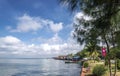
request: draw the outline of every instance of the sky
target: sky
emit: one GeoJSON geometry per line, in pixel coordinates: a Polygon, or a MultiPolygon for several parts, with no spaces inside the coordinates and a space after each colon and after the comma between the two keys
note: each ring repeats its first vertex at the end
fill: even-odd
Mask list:
{"type": "Polygon", "coordinates": [[[81,46],[73,39],[73,35],[72,34],[74,29],[73,26],[73,22],[74,22],[76,17],[79,17],[84,15],[81,13],[76,13],[72,14],[66,7],[59,4],[58,0],[0,0],[0,57],[6,57],[10,58],[15,57],[28,57],[32,58],[46,57],[50,57],[60,55],[64,55],[72,53],[75,53],[79,51],[84,47],[82,46],[81,46]]]}

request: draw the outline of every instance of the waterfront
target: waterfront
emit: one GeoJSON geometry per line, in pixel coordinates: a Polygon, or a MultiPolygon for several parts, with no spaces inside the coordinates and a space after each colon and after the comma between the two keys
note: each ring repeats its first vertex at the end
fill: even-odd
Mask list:
{"type": "Polygon", "coordinates": [[[23,59],[23,58],[21,59],[0,59],[0,76],[80,76],[80,65],[76,64],[66,64],[62,61],[61,60],[47,59],[27,59],[29,58],[23,59]]]}

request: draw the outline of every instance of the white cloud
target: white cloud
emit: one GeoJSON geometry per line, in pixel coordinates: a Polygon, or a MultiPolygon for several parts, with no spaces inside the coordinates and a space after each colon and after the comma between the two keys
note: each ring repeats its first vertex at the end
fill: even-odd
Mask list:
{"type": "Polygon", "coordinates": [[[41,28],[42,28],[42,25],[39,18],[28,16],[30,15],[25,14],[22,16],[17,18],[18,20],[17,26],[15,30],[11,30],[14,32],[23,32],[36,31],[41,28]]]}
{"type": "MultiPolygon", "coordinates": [[[[59,38],[59,37],[60,36],[56,35],[52,38],[50,39],[54,39],[49,43],[45,42],[41,44],[25,44],[24,42],[17,38],[13,36],[11,36],[1,37],[0,40],[1,44],[0,42],[0,55],[6,55],[4,54],[9,55],[7,54],[12,55],[20,55],[24,57],[29,55],[30,57],[34,55],[37,56],[42,56],[46,55],[51,56],[64,54],[75,53],[80,50],[80,46],[72,41],[71,39],[68,39],[68,42],[64,42],[60,44],[59,43],[53,44],[49,44],[51,43],[55,40],[55,43],[56,41],[56,39],[53,38],[59,38]]],[[[57,41],[58,43],[59,41],[59,39],[57,41]]]]}
{"type": "Polygon", "coordinates": [[[50,20],[49,24],[52,31],[56,33],[63,29],[63,25],[60,21],[60,23],[56,23],[56,24],[51,21],[50,20]]]}
{"type": "Polygon", "coordinates": [[[55,34],[52,38],[48,39],[46,42],[50,44],[59,44],[63,43],[63,40],[57,35],[59,34],[55,34]]]}
{"type": "MultiPolygon", "coordinates": [[[[36,56],[52,55],[67,54],[72,53],[76,53],[76,52],[81,50],[85,46],[78,46],[80,45],[76,43],[72,38],[67,38],[69,39],[64,40],[60,37],[58,36],[58,32],[62,30],[63,28],[63,23],[59,22],[61,23],[55,23],[54,21],[46,19],[43,19],[39,17],[32,17],[26,14],[23,15],[23,16],[16,18],[18,19],[17,26],[14,30],[12,27],[7,27],[7,29],[12,31],[15,32],[35,32],[39,30],[45,28],[43,29],[47,29],[47,28],[51,31],[55,33],[56,34],[52,37],[47,39],[45,38],[40,37],[33,39],[33,42],[39,42],[39,44],[27,44],[22,41],[19,39],[15,37],[11,36],[1,37],[0,40],[1,44],[0,42],[0,54],[10,54],[19,55],[23,55],[23,57],[28,55],[31,56],[35,55],[36,56]]],[[[82,13],[80,12],[81,13],[77,13],[74,17],[74,21],[78,21],[75,19],[79,18],[77,19],[81,19],[83,18],[87,20],[91,19],[90,17],[86,16],[82,13]]],[[[74,31],[71,31],[70,36],[73,36],[74,31]]],[[[68,28],[71,28],[72,30],[71,26],[68,28]]],[[[67,27],[66,30],[68,27],[67,25],[67,27]]]]}
{"type": "Polygon", "coordinates": [[[9,44],[17,44],[21,42],[20,40],[15,37],[11,36],[7,36],[5,37],[1,37],[0,40],[1,43],[0,44],[2,43],[9,44]]]}
{"type": "Polygon", "coordinates": [[[91,20],[92,18],[91,17],[86,15],[82,12],[79,12],[75,14],[74,19],[74,23],[78,24],[80,22],[77,20],[83,19],[87,21],[91,20]]]}
{"type": "Polygon", "coordinates": [[[60,23],[56,23],[51,20],[45,19],[43,19],[39,17],[34,17],[27,15],[29,14],[24,14],[23,16],[17,17],[17,21],[18,21],[16,25],[16,28],[14,29],[11,27],[7,26],[6,29],[11,31],[12,32],[35,32],[43,28],[43,27],[47,29],[47,27],[55,33],[56,33],[63,29],[63,25],[60,21],[60,23]]]}
{"type": "Polygon", "coordinates": [[[45,38],[41,37],[33,38],[31,41],[33,42],[42,43],[55,44],[60,44],[64,42],[61,37],[60,38],[56,32],[53,37],[49,38],[45,38]]]}
{"type": "Polygon", "coordinates": [[[82,18],[86,20],[90,20],[91,18],[91,17],[86,15],[82,12],[78,12],[77,14],[76,12],[75,18],[82,19],[82,18]]]}

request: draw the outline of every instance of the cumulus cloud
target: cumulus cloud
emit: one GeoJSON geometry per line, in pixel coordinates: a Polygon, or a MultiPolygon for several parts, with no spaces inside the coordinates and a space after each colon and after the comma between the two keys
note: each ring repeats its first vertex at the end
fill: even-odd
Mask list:
{"type": "Polygon", "coordinates": [[[80,22],[77,20],[83,19],[87,21],[91,20],[92,18],[91,17],[86,15],[82,12],[79,12],[75,14],[74,19],[74,23],[78,24],[80,22]]]}
{"type": "Polygon", "coordinates": [[[1,37],[0,40],[1,43],[0,44],[4,43],[5,44],[17,44],[21,42],[20,40],[12,36],[7,36],[5,37],[1,37]]]}
{"type": "Polygon", "coordinates": [[[56,33],[60,31],[61,29],[62,31],[63,25],[60,21],[60,23],[56,23],[56,24],[51,21],[52,22],[49,22],[50,27],[52,31],[56,33]]]}
{"type": "Polygon", "coordinates": [[[61,39],[58,35],[59,34],[56,34],[51,38],[46,41],[50,44],[59,44],[63,43],[62,37],[61,39]]]}
{"type": "MultiPolygon", "coordinates": [[[[55,55],[64,54],[75,53],[80,50],[80,46],[79,45],[74,43],[74,42],[71,41],[73,40],[68,39],[68,42],[64,42],[60,44],[56,43],[57,44],[52,44],[45,42],[41,44],[25,44],[24,42],[17,38],[13,36],[8,36],[4,37],[1,37],[0,40],[1,44],[0,42],[0,54],[4,55],[4,54],[23,55],[21,56],[31,55],[29,56],[33,55],[37,56],[41,55],[39,56],[46,55],[50,55],[54,56],[55,55]]],[[[54,36],[53,39],[53,41],[51,40],[52,43],[54,40],[56,41],[56,39],[54,39],[54,36]]],[[[57,35],[55,36],[57,39],[57,35]]]]}
{"type": "Polygon", "coordinates": [[[55,34],[54,35],[54,36],[50,38],[45,38],[41,37],[33,38],[31,41],[33,42],[42,43],[55,44],[62,44],[64,42],[61,37],[59,37],[57,33],[55,34]]]}
{"type": "Polygon", "coordinates": [[[90,20],[91,18],[91,17],[86,15],[82,12],[77,12],[79,13],[75,13],[77,14],[73,17],[75,18],[82,19],[82,18],[86,20],[90,20]]]}
{"type": "Polygon", "coordinates": [[[42,25],[39,19],[39,18],[32,17],[26,14],[25,14],[22,16],[17,18],[18,21],[17,26],[15,30],[11,30],[14,32],[23,32],[36,31],[41,28],[42,28],[42,25]]]}
{"type": "MultiPolygon", "coordinates": [[[[52,56],[56,55],[60,55],[72,53],[76,53],[76,52],[81,50],[82,48],[83,50],[84,44],[83,46],[79,46],[79,44],[77,44],[75,40],[74,40],[70,37],[68,39],[64,40],[60,37],[59,38],[58,32],[62,30],[63,28],[63,24],[62,22],[56,23],[54,21],[46,19],[43,19],[39,17],[34,17],[27,15],[29,14],[24,14],[24,15],[17,18],[18,21],[16,25],[17,25],[16,28],[10,27],[6,27],[6,29],[11,31],[14,32],[38,32],[36,31],[40,30],[44,28],[45,29],[49,29],[50,31],[55,33],[53,37],[49,38],[45,39],[47,38],[40,37],[32,39],[32,43],[34,44],[28,44],[25,43],[21,40],[20,39],[13,36],[0,37],[0,54],[9,54],[20,55],[24,55],[24,56],[28,55],[32,56],[33,55],[37,56],[52,55],[52,56]],[[35,42],[39,42],[39,44],[35,44],[33,43],[35,42]]],[[[77,19],[81,19],[83,18],[87,20],[90,20],[91,18],[85,15],[81,12],[77,13],[74,17],[74,21],[77,22],[77,19]]],[[[71,29],[72,31],[70,32],[70,36],[74,36],[73,35],[74,31],[71,29]]]]}
{"type": "Polygon", "coordinates": [[[33,17],[27,14],[25,14],[19,17],[17,17],[17,19],[16,28],[14,29],[11,27],[7,26],[6,29],[11,31],[12,32],[32,32],[30,31],[35,32],[43,28],[44,27],[45,28],[49,27],[49,29],[53,31],[55,33],[56,33],[63,29],[63,25],[60,21],[60,23],[56,23],[51,20],[45,19],[43,19],[39,17],[33,17]]]}

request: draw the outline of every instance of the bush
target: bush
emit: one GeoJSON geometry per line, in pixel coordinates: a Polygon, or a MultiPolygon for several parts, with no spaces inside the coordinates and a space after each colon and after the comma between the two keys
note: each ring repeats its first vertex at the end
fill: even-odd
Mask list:
{"type": "Polygon", "coordinates": [[[117,62],[117,69],[120,70],[120,59],[118,59],[117,62]]]}
{"type": "Polygon", "coordinates": [[[96,76],[100,76],[104,75],[107,69],[106,70],[105,66],[101,65],[96,65],[93,69],[92,73],[94,73],[92,74],[96,76]]]}
{"type": "Polygon", "coordinates": [[[106,58],[105,60],[105,66],[108,66],[109,64],[108,60],[106,58]]]}
{"type": "Polygon", "coordinates": [[[96,59],[97,63],[98,62],[101,60],[98,56],[96,59]]]}
{"type": "Polygon", "coordinates": [[[89,65],[89,63],[88,62],[84,62],[83,66],[85,67],[83,68],[87,68],[89,65]]]}

